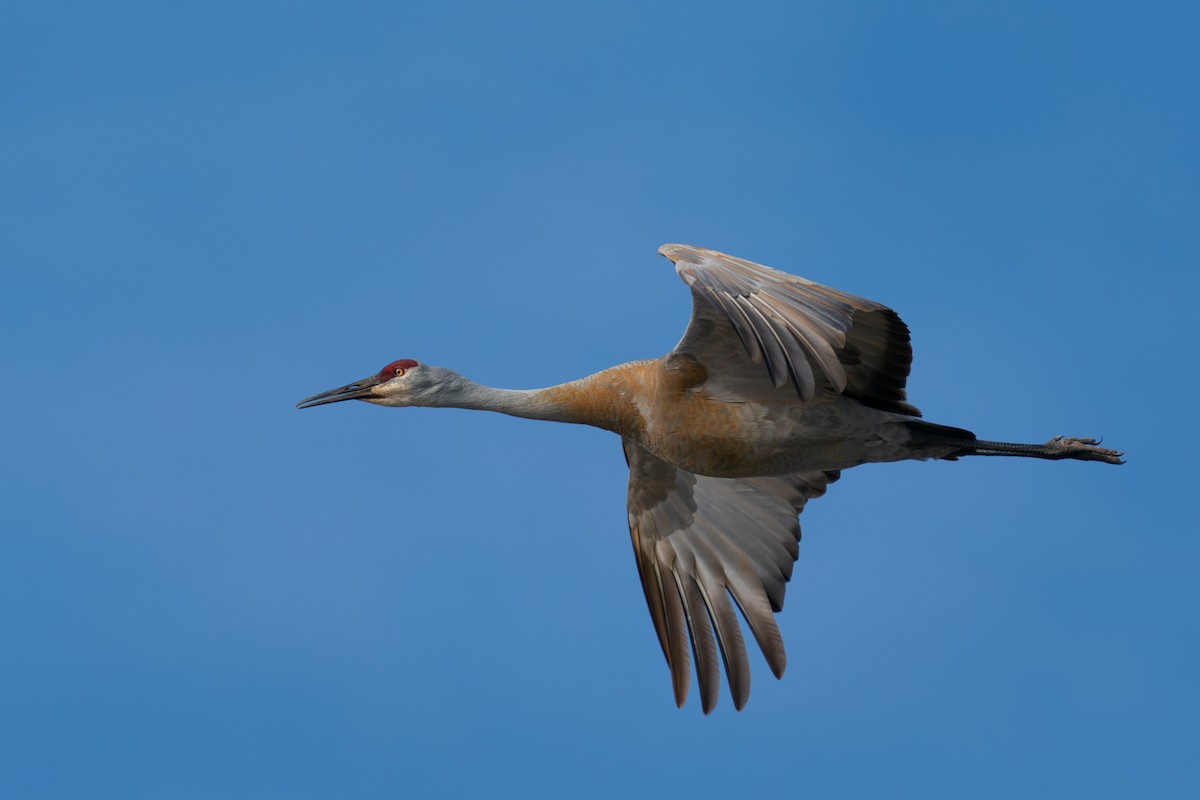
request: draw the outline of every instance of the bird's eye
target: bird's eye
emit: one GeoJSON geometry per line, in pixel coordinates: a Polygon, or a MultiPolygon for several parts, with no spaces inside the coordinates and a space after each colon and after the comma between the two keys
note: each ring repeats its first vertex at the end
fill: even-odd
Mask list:
{"type": "Polygon", "coordinates": [[[394,370],[394,375],[398,377],[403,376],[406,372],[405,368],[397,366],[394,370]]]}

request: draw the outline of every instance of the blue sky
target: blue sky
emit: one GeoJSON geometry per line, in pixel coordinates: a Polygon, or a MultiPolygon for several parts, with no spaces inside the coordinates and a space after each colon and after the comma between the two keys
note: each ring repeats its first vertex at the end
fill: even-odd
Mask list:
{"type": "Polygon", "coordinates": [[[1195,792],[1200,550],[1191,445],[1199,345],[1193,322],[1200,212],[1195,4],[1165,3],[251,4],[7,4],[1,14],[0,213],[3,557],[0,561],[0,793],[9,798],[461,797],[518,789],[528,796],[1183,796],[1195,792]],[[781,622],[791,662],[781,683],[757,659],[749,708],[676,709],[635,571],[624,515],[625,468],[617,440],[604,432],[458,411],[384,410],[353,403],[298,413],[293,403],[407,357],[452,367],[482,382],[513,387],[544,386],[671,349],[687,322],[689,295],[655,247],[670,241],[709,245],[893,305],[913,329],[916,357],[909,396],[931,419],[999,439],[1041,441],[1054,434],[1099,435],[1130,454],[1126,467],[991,459],[860,467],[803,514],[805,537],[781,622]]]}

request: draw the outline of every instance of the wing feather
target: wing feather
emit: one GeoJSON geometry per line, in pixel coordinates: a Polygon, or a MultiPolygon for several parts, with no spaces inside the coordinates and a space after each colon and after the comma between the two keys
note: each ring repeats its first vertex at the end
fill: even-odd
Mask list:
{"type": "Polygon", "coordinates": [[[711,618],[722,657],[735,707],[741,711],[749,696],[749,661],[737,616],[723,581],[724,573],[719,555],[703,540],[698,540],[696,548],[697,562],[699,566],[699,584],[703,594],[703,599],[711,618]]]}
{"type": "Polygon", "coordinates": [[[690,671],[688,665],[689,646],[685,610],[673,578],[675,559],[675,554],[669,543],[660,540],[654,550],[656,560],[653,566],[657,577],[660,600],[663,604],[666,629],[660,632],[660,637],[665,635],[668,647],[668,661],[671,666],[673,689],[677,706],[681,706],[687,697],[690,680],[690,671]]]}
{"type": "Polygon", "coordinates": [[[783,340],[776,329],[759,308],[747,298],[738,297],[735,302],[744,315],[751,321],[756,340],[765,355],[765,361],[769,376],[773,384],[778,388],[791,381],[802,397],[812,394],[814,386],[811,373],[811,368],[806,365],[807,383],[800,375],[783,340]]]}
{"type": "MultiPolygon", "coordinates": [[[[758,364],[764,363],[764,354],[759,335],[752,320],[739,305],[736,298],[722,294],[715,297],[717,305],[724,312],[753,363],[758,364]]],[[[770,362],[767,362],[767,368],[770,372],[770,362]]]]}
{"type": "Polygon", "coordinates": [[[839,477],[835,471],[747,479],[715,478],[679,470],[631,441],[623,441],[630,470],[628,513],[634,551],[652,621],[671,673],[676,703],[685,702],[690,682],[689,645],[693,655],[703,711],[708,714],[717,702],[720,680],[719,650],[736,708],[742,708],[748,698],[750,677],[746,648],[733,606],[737,605],[774,675],[783,675],[787,655],[773,614],[782,608],[785,586],[791,575],[800,536],[797,515],[808,500],[823,493],[827,484],[839,477]]]}
{"type": "Polygon", "coordinates": [[[706,715],[714,709],[719,694],[720,678],[717,650],[705,600],[698,582],[694,558],[683,559],[679,569],[674,572],[677,589],[682,600],[686,616],[695,663],[697,680],[700,690],[702,707],[706,715]]]}
{"type": "Polygon", "coordinates": [[[716,399],[805,404],[828,401],[841,393],[879,409],[916,416],[921,412],[906,401],[905,385],[913,359],[908,329],[898,315],[886,306],[755,263],[703,248],[677,244],[663,246],[659,252],[674,262],[678,273],[693,292],[693,313],[689,327],[674,351],[694,356],[709,371],[706,386],[716,399]],[[779,392],[790,382],[794,393],[779,392]]]}

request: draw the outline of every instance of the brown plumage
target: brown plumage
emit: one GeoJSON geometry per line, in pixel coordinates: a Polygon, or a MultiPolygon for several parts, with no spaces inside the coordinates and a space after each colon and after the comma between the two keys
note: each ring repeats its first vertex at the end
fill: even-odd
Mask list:
{"type": "Polygon", "coordinates": [[[437,406],[490,410],[517,416],[592,425],[620,434],[630,471],[627,508],[634,551],[651,618],[671,674],[676,703],[682,705],[689,693],[691,652],[705,714],[717,704],[722,660],[736,709],[747,702],[750,680],[748,655],[735,610],[739,609],[775,676],[782,676],[787,659],[773,613],[780,611],[801,538],[797,515],[848,467],[870,462],[991,455],[1121,462],[1120,453],[1099,447],[1095,440],[1056,438],[1038,445],[982,441],[966,430],[924,422],[906,397],[905,385],[912,359],[908,330],[897,314],[885,306],[754,263],[694,246],[666,245],[660,249],[692,291],[693,315],[685,334],[673,351],[658,359],[623,364],[571,383],[539,390],[504,390],[479,385],[452,371],[406,359],[393,362],[376,375],[302,401],[300,408],[354,398],[384,406],[437,406]]]}

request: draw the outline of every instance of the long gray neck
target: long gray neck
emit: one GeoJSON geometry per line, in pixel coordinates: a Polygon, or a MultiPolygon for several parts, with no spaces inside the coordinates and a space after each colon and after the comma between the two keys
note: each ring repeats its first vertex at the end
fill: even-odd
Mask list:
{"type": "Polygon", "coordinates": [[[482,385],[446,369],[445,374],[437,385],[436,389],[420,397],[421,405],[491,411],[524,418],[566,422],[588,422],[581,418],[577,406],[569,403],[571,397],[570,384],[542,389],[523,390],[503,389],[482,385]]]}

